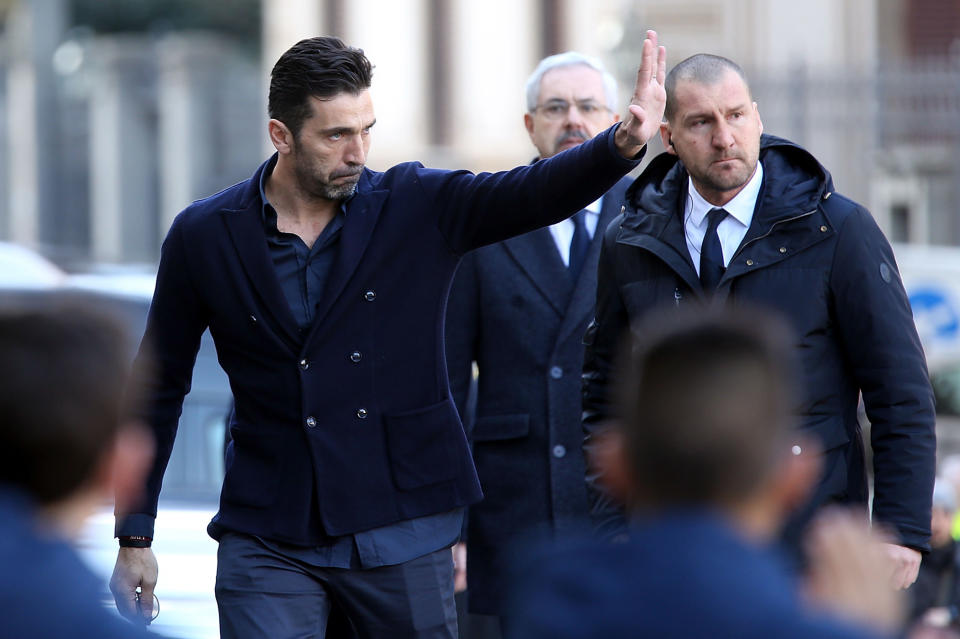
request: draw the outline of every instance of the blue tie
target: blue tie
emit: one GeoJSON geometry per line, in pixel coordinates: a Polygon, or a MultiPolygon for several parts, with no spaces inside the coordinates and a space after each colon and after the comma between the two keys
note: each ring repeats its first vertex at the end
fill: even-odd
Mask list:
{"type": "Polygon", "coordinates": [[[570,218],[574,225],[574,232],[571,240],[570,247],[568,265],[568,272],[574,281],[577,279],[584,263],[590,246],[591,239],[587,231],[584,220],[588,212],[582,209],[571,218],[570,218]]]}
{"type": "Polygon", "coordinates": [[[725,271],[722,248],[717,231],[719,225],[728,213],[723,208],[714,208],[707,215],[709,222],[701,247],[700,258],[700,278],[703,288],[708,291],[715,290],[725,271]]]}

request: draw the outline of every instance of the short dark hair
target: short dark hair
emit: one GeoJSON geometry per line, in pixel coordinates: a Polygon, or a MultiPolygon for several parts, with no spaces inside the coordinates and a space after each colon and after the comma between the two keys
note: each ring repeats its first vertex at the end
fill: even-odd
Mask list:
{"type": "Polygon", "coordinates": [[[666,95],[666,103],[664,116],[667,121],[671,122],[676,112],[675,99],[676,86],[681,81],[689,81],[707,85],[717,83],[727,71],[731,71],[737,74],[743,81],[749,93],[750,90],[746,75],[742,68],[738,64],[727,58],[715,55],[701,53],[689,57],[675,65],[667,75],[664,84],[666,95]]]}
{"type": "Polygon", "coordinates": [[[740,503],[765,481],[789,445],[794,373],[790,334],[785,324],[760,311],[730,310],[705,312],[659,314],[633,330],[633,343],[619,387],[620,415],[639,507],[658,507],[685,505],[727,505],[740,503]]]}
{"type": "Polygon", "coordinates": [[[130,360],[126,333],[117,321],[95,309],[92,303],[45,295],[27,302],[5,303],[0,313],[0,485],[12,486],[25,493],[39,504],[50,504],[69,497],[93,477],[97,465],[114,441],[124,414],[124,396],[130,360]]]}
{"type": "Polygon", "coordinates": [[[361,49],[350,47],[336,37],[315,37],[302,40],[286,51],[275,64],[271,73],[268,108],[270,118],[282,121],[296,137],[303,123],[313,113],[309,98],[330,99],[342,93],[358,94],[370,87],[373,67],[361,49]]]}

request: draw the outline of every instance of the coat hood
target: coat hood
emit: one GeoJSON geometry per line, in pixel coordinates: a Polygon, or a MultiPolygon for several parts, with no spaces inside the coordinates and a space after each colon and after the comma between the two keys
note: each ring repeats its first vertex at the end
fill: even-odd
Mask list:
{"type": "MultiPolygon", "coordinates": [[[[760,160],[764,168],[764,183],[761,193],[762,205],[758,210],[765,219],[771,220],[813,209],[825,194],[833,191],[832,176],[808,151],[793,142],[771,135],[762,135],[760,142],[760,160]]],[[[670,216],[679,211],[685,201],[689,175],[677,156],[666,152],[656,156],[627,191],[623,227],[640,230],[648,216],[670,216]]]]}

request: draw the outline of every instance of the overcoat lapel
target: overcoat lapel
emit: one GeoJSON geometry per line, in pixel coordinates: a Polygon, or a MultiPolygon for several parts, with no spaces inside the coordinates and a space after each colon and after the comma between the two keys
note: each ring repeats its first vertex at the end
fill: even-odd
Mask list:
{"type": "Polygon", "coordinates": [[[261,302],[265,312],[270,314],[282,333],[281,337],[295,351],[299,350],[297,345],[300,341],[296,322],[281,289],[267,244],[260,212],[256,205],[248,208],[225,212],[224,220],[233,243],[238,253],[239,261],[261,302]]]}
{"type": "Polygon", "coordinates": [[[503,242],[504,248],[543,296],[558,315],[562,315],[568,303],[572,286],[566,267],[563,263],[552,235],[548,228],[542,228],[503,242]]]}
{"type": "MultiPolygon", "coordinates": [[[[558,334],[558,343],[562,343],[567,337],[592,315],[596,301],[597,271],[595,267],[585,266],[581,271],[577,280],[561,325],[558,334]]],[[[599,219],[586,258],[586,265],[596,265],[598,260],[603,241],[604,232],[610,223],[622,210],[622,190],[619,197],[612,191],[603,197],[599,219]]]]}

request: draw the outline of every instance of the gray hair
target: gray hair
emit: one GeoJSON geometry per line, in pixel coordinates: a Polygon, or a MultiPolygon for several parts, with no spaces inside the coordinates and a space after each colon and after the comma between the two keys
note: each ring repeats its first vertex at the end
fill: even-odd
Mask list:
{"type": "Polygon", "coordinates": [[[667,74],[664,85],[666,94],[666,104],[664,117],[669,123],[673,119],[676,109],[675,99],[676,86],[681,81],[688,81],[703,85],[713,85],[720,81],[727,72],[733,72],[741,78],[750,94],[749,84],[744,71],[738,64],[727,58],[715,55],[701,53],[690,57],[680,62],[667,74]]]}
{"type": "Polygon", "coordinates": [[[606,100],[606,106],[615,113],[618,100],[617,91],[617,82],[613,75],[609,73],[599,59],[573,51],[563,53],[552,55],[542,59],[534,71],[527,80],[525,88],[526,92],[527,110],[532,113],[536,109],[540,95],[540,86],[542,78],[548,71],[558,68],[581,65],[586,66],[600,73],[602,78],[606,100]]]}

